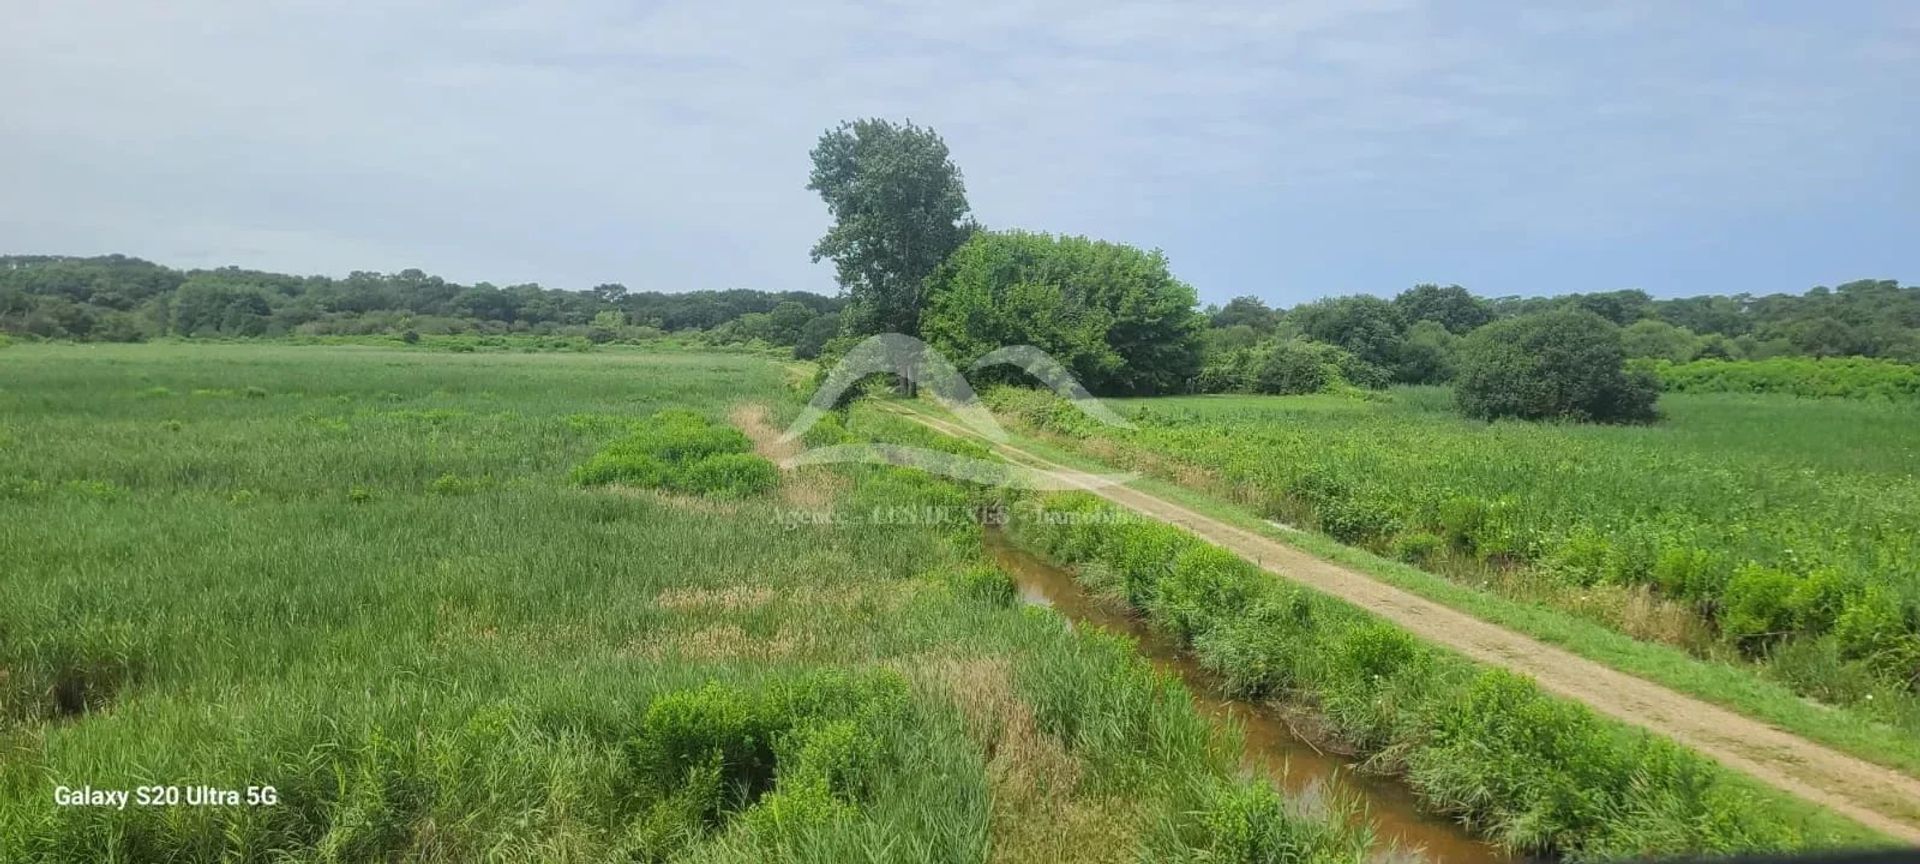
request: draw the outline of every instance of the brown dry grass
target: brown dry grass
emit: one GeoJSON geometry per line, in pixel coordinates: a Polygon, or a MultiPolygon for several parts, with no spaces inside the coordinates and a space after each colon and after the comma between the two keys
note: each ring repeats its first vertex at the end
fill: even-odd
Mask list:
{"type": "Polygon", "coordinates": [[[630,641],[624,649],[628,655],[655,661],[669,659],[685,661],[749,660],[768,661],[812,654],[816,646],[813,635],[788,626],[782,626],[770,637],[755,637],[735,624],[717,624],[690,630],[654,632],[630,641]]]}
{"type": "MultiPolygon", "coordinates": [[[[793,506],[820,509],[828,508],[847,487],[847,479],[823,466],[804,466],[799,469],[784,469],[780,492],[783,501],[793,506]]],[[[743,403],[733,407],[729,413],[729,421],[751,440],[757,454],[779,465],[801,452],[803,446],[797,441],[781,441],[782,433],[773,426],[767,406],[759,403],[743,403]]]]}
{"type": "Polygon", "coordinates": [[[697,513],[715,515],[735,515],[742,510],[741,502],[715,499],[700,496],[666,492],[658,490],[614,484],[595,488],[599,492],[630,497],[647,498],[674,509],[697,513]]]}
{"type": "Polygon", "coordinates": [[[1059,740],[1039,728],[1029,705],[1015,692],[1009,662],[1003,657],[938,657],[911,663],[907,671],[942,688],[960,709],[971,737],[982,745],[987,755],[987,775],[991,797],[989,862],[1121,862],[1136,859],[1137,814],[1128,802],[1077,795],[1083,767],[1059,740]]]}
{"type": "Polygon", "coordinates": [[[1557,604],[1571,611],[1594,619],[1639,640],[1666,644],[1700,651],[1713,643],[1712,634],[1698,616],[1685,604],[1662,598],[1651,587],[1602,585],[1571,592],[1557,604]]]}
{"type": "Polygon", "coordinates": [[[842,611],[870,603],[880,611],[896,611],[928,587],[924,584],[910,579],[896,582],[866,585],[804,586],[781,589],[752,585],[732,585],[720,588],[679,587],[665,590],[656,595],[653,603],[660,608],[672,611],[712,610],[733,613],[754,610],[776,603],[834,611],[842,611]]]}

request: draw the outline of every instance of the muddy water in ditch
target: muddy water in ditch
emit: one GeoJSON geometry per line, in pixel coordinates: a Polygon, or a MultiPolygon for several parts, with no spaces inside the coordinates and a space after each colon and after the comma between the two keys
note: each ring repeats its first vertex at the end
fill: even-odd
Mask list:
{"type": "Polygon", "coordinates": [[[1012,545],[998,530],[986,534],[986,548],[997,565],[1014,577],[1024,602],[1053,608],[1078,626],[1092,626],[1133,637],[1141,652],[1155,667],[1178,677],[1193,694],[1196,705],[1217,724],[1237,724],[1243,732],[1246,765],[1296,795],[1327,791],[1361,800],[1376,831],[1378,849],[1418,850],[1424,859],[1435,864],[1469,864],[1473,862],[1517,863],[1519,859],[1470,836],[1458,824],[1421,812],[1410,790],[1388,779],[1357,773],[1341,755],[1322,751],[1298,735],[1272,710],[1225,696],[1217,676],[1205,670],[1176,645],[1131,616],[1092,597],[1067,572],[1012,545]]]}

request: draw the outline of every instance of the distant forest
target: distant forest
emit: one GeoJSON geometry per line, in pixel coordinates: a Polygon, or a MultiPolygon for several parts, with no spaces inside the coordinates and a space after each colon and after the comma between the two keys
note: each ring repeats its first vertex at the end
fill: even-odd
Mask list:
{"type": "Polygon", "coordinates": [[[0,255],[0,332],[18,336],[89,341],[138,341],[160,337],[251,337],[352,335],[417,333],[422,335],[523,333],[585,337],[597,342],[640,340],[666,333],[698,332],[718,342],[758,340],[773,345],[819,344],[837,333],[842,299],[806,292],[767,292],[742,289],[683,292],[633,291],[611,282],[581,292],[532,285],[459,284],[413,269],[390,274],[355,271],[344,278],[293,275],[231,267],[182,271],[123,255],[87,257],[0,255]]]}
{"type": "MultiPolygon", "coordinates": [[[[263,337],[298,335],[505,333],[580,336],[597,341],[630,341],[667,333],[698,333],[711,342],[765,342],[811,356],[840,331],[844,299],[805,292],[766,292],[744,289],[683,292],[632,291],[614,282],[577,292],[532,285],[459,284],[412,269],[390,274],[355,272],[345,277],[301,276],[235,268],[178,270],[124,255],[91,257],[0,255],[0,332],[23,337],[93,341],[136,341],[161,337],[263,337]]],[[[1920,364],[1920,288],[1888,280],[1861,280],[1800,293],[1708,295],[1661,300],[1636,290],[1540,297],[1480,298],[1458,286],[1420,285],[1387,299],[1364,295],[1328,298],[1281,310],[1250,296],[1200,310],[1208,325],[1200,352],[1212,361],[1279,337],[1337,346],[1378,373],[1403,381],[1445,380],[1445,369],[1424,369],[1423,363],[1445,364],[1447,342],[1495,320],[1573,307],[1590,311],[1620,326],[1629,356],[1672,360],[1860,356],[1920,364]]]]}

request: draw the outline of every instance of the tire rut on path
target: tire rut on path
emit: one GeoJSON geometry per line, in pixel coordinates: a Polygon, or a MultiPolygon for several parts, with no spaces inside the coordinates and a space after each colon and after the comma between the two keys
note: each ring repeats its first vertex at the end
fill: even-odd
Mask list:
{"type": "MultiPolygon", "coordinates": [[[[1002,455],[1051,473],[1077,487],[1140,514],[1179,527],[1250,560],[1270,572],[1359,606],[1426,639],[1482,663],[1529,675],[1547,692],[1583,703],[1599,713],[1674,740],[1764,784],[1822,806],[1903,843],[1920,845],[1920,779],[1858,759],[1765,723],[1631,675],[1382,582],[1362,572],[1312,556],[1305,551],[1228,524],[1137,489],[1094,483],[1091,475],[1007,444],[986,442],[1002,455]]],[[[978,439],[964,428],[906,409],[889,409],[945,435],[978,439]]]]}

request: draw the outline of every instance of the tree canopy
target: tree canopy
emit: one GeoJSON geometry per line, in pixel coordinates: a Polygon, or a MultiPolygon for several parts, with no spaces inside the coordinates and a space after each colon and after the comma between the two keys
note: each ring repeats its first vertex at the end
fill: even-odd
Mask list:
{"type": "Polygon", "coordinates": [[[1178,391],[1198,370],[1204,318],[1195,311],[1195,290],[1172,276],[1161,253],[1102,241],[1018,231],[979,232],[957,250],[930,281],[929,303],[921,322],[924,338],[962,368],[1001,347],[1031,344],[1049,353],[1095,394],[1136,394],[1178,391]]]}
{"type": "Polygon", "coordinates": [[[1627,369],[1619,327],[1591,310],[1567,308],[1495,322],[1471,333],[1461,344],[1455,398],[1463,414],[1482,419],[1515,418],[1529,420],[1558,419],[1605,422],[1642,422],[1654,419],[1658,388],[1649,371],[1627,369]]]}
{"type": "Polygon", "coordinates": [[[1409,325],[1421,321],[1435,322],[1454,334],[1464,334],[1489,322],[1494,314],[1491,305],[1457,285],[1440,286],[1433,284],[1420,284],[1395,296],[1392,303],[1409,325]]]}
{"type": "Polygon", "coordinates": [[[0,332],[42,337],[128,342],[164,336],[235,337],[423,332],[434,333],[529,333],[592,336],[595,330],[630,326],[668,332],[715,331],[751,314],[769,317],[758,337],[780,345],[794,344],[810,320],[839,311],[845,301],[806,292],[766,292],[742,289],[675,293],[630,291],[616,283],[604,283],[586,291],[567,291],[528,284],[500,287],[487,283],[462,285],[412,269],[390,274],[356,271],[343,278],[293,275],[235,268],[180,271],[135,258],[115,255],[90,258],[54,256],[0,256],[0,332]]]}
{"type": "Polygon", "coordinates": [[[972,231],[962,176],[939,135],[930,129],[876,119],[847,122],[823,135],[811,154],[813,168],[807,188],[820,194],[835,223],[812,249],[813,260],[832,259],[839,283],[850,297],[844,325],[856,334],[889,333],[918,334],[927,278],[972,231]]]}

